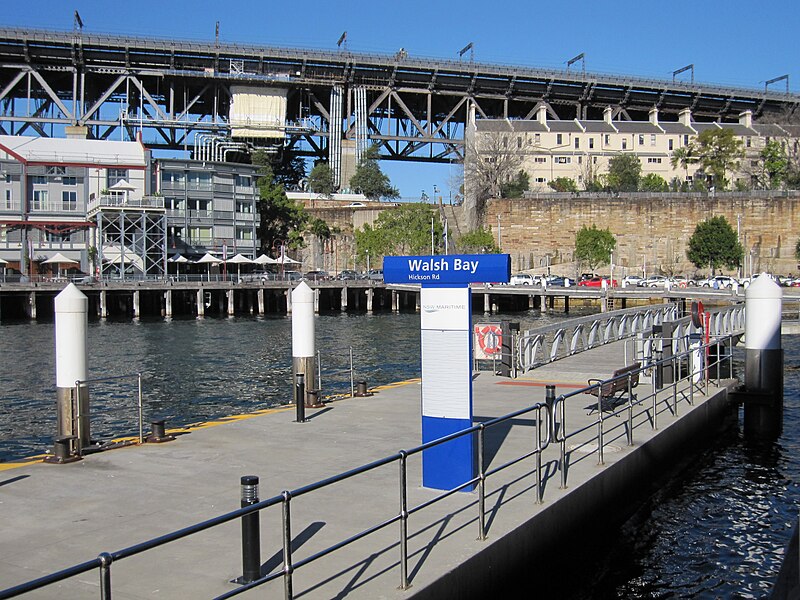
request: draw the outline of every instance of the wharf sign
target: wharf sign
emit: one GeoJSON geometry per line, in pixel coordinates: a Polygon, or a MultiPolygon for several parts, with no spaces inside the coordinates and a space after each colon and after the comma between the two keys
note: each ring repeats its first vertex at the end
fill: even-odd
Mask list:
{"type": "MultiPolygon", "coordinates": [[[[421,361],[422,384],[421,390],[422,443],[427,443],[471,427],[473,419],[472,380],[472,320],[470,283],[508,283],[510,276],[510,255],[449,255],[445,256],[413,256],[385,257],[383,265],[385,283],[421,283],[420,297],[421,361]]],[[[473,436],[463,436],[423,451],[423,487],[448,490],[453,489],[476,477],[477,467],[473,436]]],[[[470,491],[471,487],[463,487],[462,491],[470,491]]]]}
{"type": "Polygon", "coordinates": [[[443,284],[447,285],[477,283],[507,283],[510,278],[510,254],[488,254],[484,255],[407,256],[386,256],[383,263],[384,279],[385,283],[396,283],[443,284]]]}

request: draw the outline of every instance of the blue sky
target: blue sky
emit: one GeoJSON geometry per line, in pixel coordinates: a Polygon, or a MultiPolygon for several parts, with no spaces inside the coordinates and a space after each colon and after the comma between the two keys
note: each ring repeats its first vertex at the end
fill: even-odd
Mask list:
{"type": "MultiPolygon", "coordinates": [[[[457,51],[472,41],[476,61],[559,68],[578,53],[585,53],[587,71],[671,79],[674,70],[694,62],[696,81],[762,88],[765,80],[789,73],[791,92],[800,91],[800,73],[796,43],[800,28],[800,4],[795,0],[775,0],[759,3],[736,0],[672,0],[668,2],[630,0],[554,2],[518,1],[497,2],[420,0],[397,2],[315,1],[295,2],[224,2],[204,0],[180,2],[142,0],[132,3],[79,0],[41,0],[27,3],[10,2],[0,16],[0,25],[71,29],[74,9],[80,12],[86,31],[191,39],[214,40],[215,23],[219,20],[221,41],[333,49],[344,30],[350,51],[393,53],[402,47],[412,55],[439,58],[457,58],[457,51]]],[[[423,189],[431,197],[434,184],[448,197],[450,167],[383,162],[382,167],[406,198],[419,197],[423,189]]],[[[780,81],[773,89],[781,91],[786,85],[780,81]]]]}

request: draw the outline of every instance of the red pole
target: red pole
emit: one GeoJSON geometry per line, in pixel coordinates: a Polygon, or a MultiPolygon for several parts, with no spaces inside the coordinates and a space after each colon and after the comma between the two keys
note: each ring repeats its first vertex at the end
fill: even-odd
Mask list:
{"type": "Polygon", "coordinates": [[[703,312],[704,334],[705,356],[705,365],[704,370],[706,379],[708,379],[709,371],[708,366],[709,356],[709,352],[710,334],[709,330],[710,320],[710,314],[707,312],[703,312]]]}

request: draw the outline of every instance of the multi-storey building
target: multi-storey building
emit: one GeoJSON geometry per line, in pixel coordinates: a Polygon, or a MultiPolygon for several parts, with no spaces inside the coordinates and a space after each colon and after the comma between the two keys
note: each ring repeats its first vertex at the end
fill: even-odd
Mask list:
{"type": "Polygon", "coordinates": [[[166,274],[167,258],[176,253],[201,254],[207,251],[232,255],[238,252],[255,257],[258,219],[255,179],[256,167],[241,164],[174,159],[153,159],[149,151],[139,142],[116,142],[96,140],[0,136],[0,257],[25,274],[36,274],[40,263],[58,252],[79,263],[81,271],[95,275],[121,274],[156,277],[166,274]]]}
{"type": "Polygon", "coordinates": [[[675,180],[691,182],[701,167],[697,164],[671,164],[675,151],[690,145],[701,132],[709,128],[729,129],[742,141],[745,155],[731,179],[749,185],[754,183],[759,165],[759,153],[771,139],[779,139],[796,155],[800,141],[800,127],[753,123],[751,111],[742,112],[738,123],[694,122],[689,109],[682,110],[676,122],[661,122],[657,108],[652,108],[649,121],[621,121],[612,119],[614,109],[607,107],[603,120],[548,120],[547,107],[543,105],[536,111],[536,119],[529,120],[472,119],[467,138],[472,137],[474,147],[480,153],[492,152],[496,147],[522,156],[521,168],[529,174],[531,191],[552,191],[548,184],[559,178],[573,179],[581,190],[599,174],[608,172],[609,162],[614,156],[627,153],[636,155],[641,160],[643,177],[652,172],[668,182],[675,180]],[[485,143],[489,137],[500,137],[500,143],[485,143]]]}

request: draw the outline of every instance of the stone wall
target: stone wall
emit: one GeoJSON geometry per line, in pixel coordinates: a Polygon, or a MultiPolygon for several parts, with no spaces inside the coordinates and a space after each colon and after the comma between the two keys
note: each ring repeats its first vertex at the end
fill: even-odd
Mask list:
{"type": "Polygon", "coordinates": [[[512,270],[536,269],[541,272],[547,263],[549,253],[552,273],[567,275],[574,274],[576,267],[572,261],[576,234],[583,225],[610,229],[617,241],[614,263],[623,268],[623,273],[641,274],[644,265],[649,275],[655,272],[696,275],[709,269],[696,269],[686,258],[687,244],[697,224],[713,216],[724,216],[736,231],[738,222],[741,241],[747,255],[745,272],[749,272],[750,261],[754,272],[767,271],[780,274],[798,273],[798,262],[794,257],[794,248],[800,234],[800,193],[782,197],[760,196],[754,193],[748,197],[719,195],[715,197],[690,197],[678,194],[651,198],[625,197],[589,197],[549,198],[543,195],[533,199],[493,200],[489,202],[486,223],[497,238],[499,228],[502,251],[512,255],[512,270]]]}

